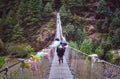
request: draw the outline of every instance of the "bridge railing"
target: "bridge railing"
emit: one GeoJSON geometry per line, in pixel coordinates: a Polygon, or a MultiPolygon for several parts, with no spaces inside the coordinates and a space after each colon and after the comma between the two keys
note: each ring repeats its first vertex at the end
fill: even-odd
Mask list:
{"type": "MultiPolygon", "coordinates": [[[[50,51],[49,53],[51,53],[48,55],[52,57],[48,57],[46,56],[42,57],[40,61],[38,59],[37,63],[37,67],[38,71],[36,72],[37,71],[32,71],[32,69],[22,68],[22,70],[20,65],[23,60],[21,61],[16,62],[16,63],[2,69],[0,69],[0,79],[47,79],[49,75],[50,65],[51,67],[51,63],[50,60],[51,62],[54,54],[50,54],[54,52],[50,51]]],[[[52,48],[51,49],[52,51],[52,48]]]]}
{"type": "Polygon", "coordinates": [[[120,67],[109,63],[103,60],[97,59],[97,57],[95,62],[94,60],[93,62],[92,57],[88,56],[88,55],[77,50],[71,47],[69,47],[68,63],[72,72],[73,76],[74,74],[75,79],[120,79],[120,67]]]}

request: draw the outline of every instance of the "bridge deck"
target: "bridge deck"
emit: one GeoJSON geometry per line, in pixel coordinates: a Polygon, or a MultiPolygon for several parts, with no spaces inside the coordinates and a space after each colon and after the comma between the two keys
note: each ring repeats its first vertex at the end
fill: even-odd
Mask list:
{"type": "Polygon", "coordinates": [[[64,58],[63,63],[59,64],[58,59],[56,52],[55,51],[54,56],[51,68],[50,69],[50,74],[48,79],[73,79],[73,75],[72,75],[66,60],[64,56],[64,58]]]}

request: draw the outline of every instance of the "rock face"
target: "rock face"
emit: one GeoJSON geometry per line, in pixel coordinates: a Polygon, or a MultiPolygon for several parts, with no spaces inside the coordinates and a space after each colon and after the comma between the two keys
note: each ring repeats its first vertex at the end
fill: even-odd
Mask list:
{"type": "Polygon", "coordinates": [[[89,25],[85,27],[85,29],[88,35],[95,33],[96,30],[95,29],[93,25],[89,25]]]}
{"type": "Polygon", "coordinates": [[[105,41],[104,40],[104,39],[99,32],[98,34],[97,32],[93,25],[87,25],[86,27],[85,25],[85,30],[88,35],[88,39],[90,43],[91,41],[91,43],[96,41],[101,42],[105,41]]]}
{"type": "Polygon", "coordinates": [[[95,33],[90,35],[88,40],[90,41],[88,42],[92,42],[90,43],[97,41],[102,43],[104,40],[104,38],[99,34],[95,33]]]}
{"type": "Polygon", "coordinates": [[[55,33],[55,29],[49,28],[49,29],[45,27],[43,28],[44,27],[40,28],[40,32],[37,36],[36,34],[37,39],[36,37],[36,42],[38,43],[37,48],[39,48],[39,49],[44,47],[45,46],[50,42],[48,41],[52,41],[53,38],[55,33]]]}

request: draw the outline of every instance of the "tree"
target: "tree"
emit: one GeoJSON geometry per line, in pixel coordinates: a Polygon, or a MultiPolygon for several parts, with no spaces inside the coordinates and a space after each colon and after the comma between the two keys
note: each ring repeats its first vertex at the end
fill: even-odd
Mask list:
{"type": "Polygon", "coordinates": [[[11,40],[17,42],[21,42],[25,41],[25,38],[23,36],[23,30],[20,26],[19,24],[16,24],[13,29],[13,34],[11,40]]]}
{"type": "Polygon", "coordinates": [[[115,47],[119,46],[120,44],[120,28],[117,28],[115,31],[114,36],[113,34],[112,42],[115,47]]]}
{"type": "Polygon", "coordinates": [[[67,12],[65,6],[63,4],[60,8],[59,12],[61,17],[61,21],[64,22],[65,22],[66,16],[67,16],[67,12]]]}
{"type": "Polygon", "coordinates": [[[61,17],[65,17],[67,15],[67,11],[64,5],[62,5],[59,11],[59,12],[61,16],[61,17]]]}
{"type": "Polygon", "coordinates": [[[112,27],[117,26],[119,27],[120,25],[120,10],[118,9],[116,9],[114,13],[114,17],[111,24],[112,27]]]}
{"type": "Polygon", "coordinates": [[[85,0],[67,0],[66,2],[69,8],[70,7],[74,7],[72,6],[76,7],[75,6],[83,8],[83,6],[84,8],[86,3],[85,0]]]}
{"type": "Polygon", "coordinates": [[[50,3],[49,2],[45,5],[44,10],[44,12],[48,13],[48,14],[52,12],[52,7],[50,3]]]}
{"type": "Polygon", "coordinates": [[[97,13],[101,14],[105,13],[106,10],[105,5],[105,1],[104,0],[100,0],[97,6],[97,13]]]}
{"type": "Polygon", "coordinates": [[[42,9],[42,0],[31,0],[27,1],[21,0],[18,11],[19,20],[21,21],[19,21],[20,25],[27,27],[25,26],[40,26],[40,22],[41,18],[40,19],[41,14],[40,10],[42,9]]]}
{"type": "Polygon", "coordinates": [[[47,20],[51,19],[48,17],[52,17],[52,11],[53,11],[51,3],[48,2],[45,6],[44,9],[43,18],[47,18],[45,19],[47,20]]]}
{"type": "Polygon", "coordinates": [[[105,0],[100,0],[98,3],[97,7],[97,11],[96,11],[100,16],[100,18],[105,17],[105,16],[111,18],[112,14],[113,14],[111,10],[107,5],[106,7],[106,3],[105,0]]]}
{"type": "Polygon", "coordinates": [[[80,45],[86,38],[87,40],[87,35],[85,31],[86,30],[83,30],[79,28],[78,27],[75,34],[76,40],[77,38],[77,43],[80,45]]]}
{"type": "Polygon", "coordinates": [[[120,10],[118,9],[116,9],[113,15],[114,15],[112,19],[112,23],[111,21],[109,31],[111,32],[109,32],[112,37],[116,31],[115,30],[119,28],[120,24],[120,10]]]}
{"type": "Polygon", "coordinates": [[[73,17],[72,13],[71,13],[70,9],[67,10],[67,14],[66,18],[68,21],[72,21],[73,17]]]}
{"type": "Polygon", "coordinates": [[[76,3],[78,7],[84,8],[85,6],[85,0],[77,0],[76,3]]]}
{"type": "Polygon", "coordinates": [[[3,40],[5,41],[3,42],[10,41],[11,36],[12,38],[13,31],[12,30],[14,26],[14,17],[13,12],[14,11],[10,10],[7,15],[6,18],[3,18],[1,23],[0,32],[0,38],[3,40]]]}

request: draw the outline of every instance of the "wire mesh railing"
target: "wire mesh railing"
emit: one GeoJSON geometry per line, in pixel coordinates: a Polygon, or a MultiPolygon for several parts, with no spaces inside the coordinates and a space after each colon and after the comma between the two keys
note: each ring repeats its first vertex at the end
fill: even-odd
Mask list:
{"type": "Polygon", "coordinates": [[[54,49],[52,48],[49,49],[50,51],[48,56],[45,56],[41,57],[41,60],[37,60],[36,64],[37,62],[37,69],[39,70],[35,71],[36,70],[32,69],[32,66],[30,69],[23,67],[21,67],[21,62],[25,61],[26,60],[22,60],[17,62],[16,63],[4,68],[5,69],[1,69],[0,72],[0,79],[47,79],[49,75],[49,72],[53,56],[54,55],[52,50],[54,49]]]}
{"type": "Polygon", "coordinates": [[[109,63],[103,60],[97,59],[97,57],[95,62],[94,60],[93,62],[92,57],[88,56],[88,55],[81,52],[71,47],[69,47],[69,50],[68,63],[72,73],[74,75],[75,79],[120,79],[120,67],[109,63]]]}

